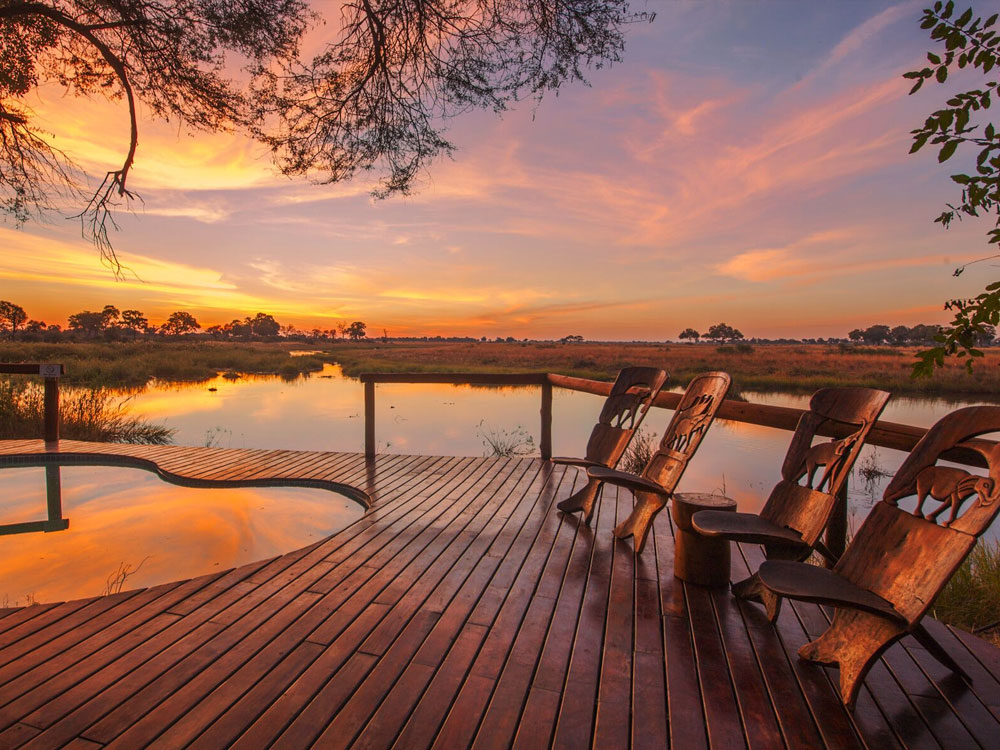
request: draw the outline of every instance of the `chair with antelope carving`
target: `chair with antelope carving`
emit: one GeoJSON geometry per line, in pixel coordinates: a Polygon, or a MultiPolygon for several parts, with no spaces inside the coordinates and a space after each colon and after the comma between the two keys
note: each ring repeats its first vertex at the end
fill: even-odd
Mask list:
{"type": "Polygon", "coordinates": [[[588,468],[588,475],[593,479],[628,488],[635,494],[636,503],[630,515],[614,529],[614,536],[623,539],[633,535],[636,551],[641,551],[654,518],[664,508],[712,422],[731,384],[731,377],[726,372],[708,372],[695,377],[687,387],[666,430],[657,450],[651,457],[640,475],[600,467],[588,468]]]}
{"type": "Polygon", "coordinates": [[[893,642],[910,633],[934,657],[968,682],[968,676],[920,623],[924,615],[1000,510],[1000,444],[971,438],[1000,430],[1000,406],[974,406],[957,410],[938,421],[918,442],[858,531],[849,547],[832,570],[786,561],[765,561],[758,570],[762,584],[779,596],[835,606],[835,614],[829,627],[820,637],[798,650],[802,658],[825,664],[839,664],[841,699],[851,708],[867,671],[893,642]],[[974,475],[962,469],[936,465],[942,454],[960,443],[986,460],[987,476],[974,475]],[[912,512],[899,506],[899,501],[914,495],[912,512]],[[938,506],[925,514],[924,505],[929,497],[938,506]]]}
{"type": "MultiPolygon", "coordinates": [[[[667,373],[657,367],[625,367],[619,372],[588,441],[584,458],[557,457],[550,459],[555,463],[570,465],[588,469],[592,467],[615,467],[646,415],[650,406],[668,379],[667,373]]],[[[588,477],[587,483],[573,495],[559,503],[557,507],[564,512],[583,511],[585,523],[590,522],[596,498],[601,487],[602,481],[588,477]]]]}
{"type": "MultiPolygon", "coordinates": [[[[833,563],[836,558],[820,539],[838,502],[838,498],[871,428],[877,420],[890,396],[888,392],[865,388],[823,388],[811,397],[809,410],[800,417],[781,469],[781,479],[771,492],[760,514],[723,512],[707,510],[694,513],[691,526],[699,534],[745,543],[763,544],[767,559],[802,561],[815,549],[833,563]],[[820,430],[844,433],[843,437],[827,442],[812,443],[820,430]],[[820,466],[824,467],[817,482],[815,477],[820,466]]],[[[755,572],[748,578],[732,584],[733,595],[761,602],[776,611],[781,602],[761,585],[755,572]]]]}

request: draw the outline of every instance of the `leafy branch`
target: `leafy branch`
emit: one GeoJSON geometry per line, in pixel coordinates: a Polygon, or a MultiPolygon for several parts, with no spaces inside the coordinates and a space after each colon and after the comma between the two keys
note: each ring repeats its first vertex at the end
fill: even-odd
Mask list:
{"type": "MultiPolygon", "coordinates": [[[[972,120],[991,108],[1000,80],[989,80],[981,87],[956,94],[946,101],[946,106],[933,112],[920,128],[910,131],[914,139],[909,153],[915,153],[928,144],[938,147],[938,163],[951,159],[961,145],[979,148],[974,174],[959,173],[951,175],[951,180],[961,187],[960,201],[947,207],[934,221],[947,229],[955,218],[962,220],[963,216],[978,217],[982,214],[995,214],[994,227],[987,232],[989,244],[1000,244],[1000,133],[993,123],[976,123],[972,120]]],[[[904,78],[915,81],[910,91],[911,95],[920,90],[925,81],[947,82],[950,70],[972,68],[987,76],[997,67],[1000,36],[995,26],[1000,14],[993,14],[987,18],[977,17],[971,7],[955,18],[955,4],[950,0],[946,4],[939,1],[922,13],[921,28],[930,31],[930,39],[944,45],[943,52],[927,52],[928,66],[904,74],[904,78]]],[[[954,320],[934,337],[940,346],[918,353],[912,372],[914,377],[928,377],[950,356],[963,357],[970,372],[974,358],[983,356],[975,344],[984,337],[985,326],[995,326],[1000,315],[1000,283],[989,285],[984,293],[971,300],[950,300],[944,307],[955,312],[954,320]]],[[[961,275],[967,264],[956,269],[954,275],[961,275]]]]}

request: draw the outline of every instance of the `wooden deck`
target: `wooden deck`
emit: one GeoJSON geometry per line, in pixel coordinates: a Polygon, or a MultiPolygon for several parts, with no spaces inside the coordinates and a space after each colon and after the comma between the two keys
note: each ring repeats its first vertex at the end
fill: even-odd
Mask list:
{"type": "MultiPolygon", "coordinates": [[[[128,456],[187,479],[225,481],[295,478],[353,485],[372,499],[365,517],[327,540],[280,557],[209,576],[101,598],[0,611],[0,748],[193,747],[206,748],[321,747],[668,747],[997,747],[1000,742],[1000,649],[932,622],[932,631],[975,679],[968,688],[909,639],[894,647],[869,675],[854,716],[844,711],[832,686],[837,672],[799,661],[795,650],[828,623],[821,607],[786,604],[776,629],[769,626],[760,608],[735,601],[728,593],[684,585],[672,577],[672,531],[667,513],[660,514],[645,553],[636,559],[629,544],[615,543],[610,530],[631,508],[631,494],[610,492],[599,506],[592,529],[555,511],[554,504],[570,493],[579,473],[536,460],[381,455],[372,465],[356,454],[98,445],[62,441],[62,454],[128,456]]],[[[1,441],[0,464],[45,451],[41,441],[1,441]]],[[[734,556],[734,576],[759,562],[760,550],[747,548],[734,556]]]]}

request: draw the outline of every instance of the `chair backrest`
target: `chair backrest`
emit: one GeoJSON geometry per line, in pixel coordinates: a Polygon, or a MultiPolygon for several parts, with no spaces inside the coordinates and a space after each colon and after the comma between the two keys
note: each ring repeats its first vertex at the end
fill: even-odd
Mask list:
{"type": "Polygon", "coordinates": [[[1000,406],[975,406],[956,410],[938,421],[921,439],[899,469],[835,568],[846,579],[883,597],[912,625],[922,617],[1000,510],[1000,445],[983,441],[962,442],[983,434],[1000,431],[1000,406]],[[936,465],[940,454],[960,443],[981,455],[988,465],[987,476],[975,475],[957,467],[936,465]],[[913,495],[916,499],[913,512],[900,508],[899,501],[913,495]]]}
{"type": "Polygon", "coordinates": [[[588,441],[585,457],[589,460],[613,468],[624,452],[635,431],[640,425],[653,401],[667,380],[667,373],[661,369],[652,367],[628,367],[620,371],[588,441]]]}
{"type": "Polygon", "coordinates": [[[667,490],[672,492],[711,424],[719,407],[724,399],[731,384],[731,377],[726,372],[710,372],[696,376],[688,385],[660,442],[658,449],[650,459],[642,473],[642,477],[658,483],[667,490]]]}
{"type": "Polygon", "coordinates": [[[872,427],[884,408],[891,394],[885,391],[866,388],[825,388],[817,391],[810,400],[810,409],[800,417],[781,469],[782,479],[773,489],[761,512],[762,517],[776,524],[798,531],[807,545],[815,545],[827,524],[842,488],[872,427]],[[854,430],[842,438],[812,444],[819,430],[832,423],[843,425],[854,430]]]}

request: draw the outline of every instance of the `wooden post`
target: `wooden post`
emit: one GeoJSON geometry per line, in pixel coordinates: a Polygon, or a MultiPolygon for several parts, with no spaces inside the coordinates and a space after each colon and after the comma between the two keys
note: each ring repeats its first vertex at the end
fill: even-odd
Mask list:
{"type": "Polygon", "coordinates": [[[541,384],[541,411],[540,453],[543,460],[547,460],[551,458],[552,454],[552,399],[553,395],[552,384],[546,381],[541,384]]]}
{"type": "MultiPolygon", "coordinates": [[[[845,479],[836,500],[836,504],[827,527],[825,537],[826,546],[832,554],[839,558],[846,548],[848,508],[848,480],[845,479]]],[[[825,561],[826,567],[831,568],[835,565],[829,561],[825,561]]]]}
{"type": "Polygon", "coordinates": [[[46,464],[45,469],[46,480],[47,510],[49,524],[55,524],[62,519],[61,493],[61,483],[60,466],[57,464],[46,464]]]}
{"type": "Polygon", "coordinates": [[[44,441],[49,442],[59,442],[59,379],[55,377],[44,377],[44,441]]]}
{"type": "Polygon", "coordinates": [[[375,383],[369,380],[364,383],[365,421],[365,455],[366,461],[370,461],[374,459],[375,455],[375,383]]]}

